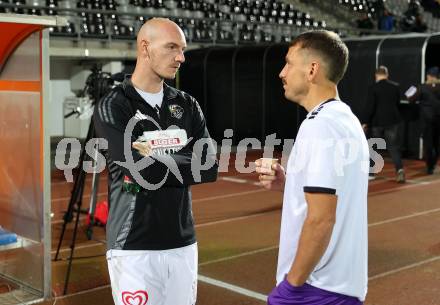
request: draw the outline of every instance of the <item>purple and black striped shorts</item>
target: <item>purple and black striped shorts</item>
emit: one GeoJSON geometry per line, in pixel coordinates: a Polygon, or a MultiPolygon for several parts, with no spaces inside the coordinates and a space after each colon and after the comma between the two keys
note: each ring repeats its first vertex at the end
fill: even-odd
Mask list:
{"type": "Polygon", "coordinates": [[[294,287],[286,279],[276,286],[272,291],[268,297],[268,305],[362,305],[363,303],[355,297],[345,295],[317,288],[306,283],[299,287],[294,287]]]}

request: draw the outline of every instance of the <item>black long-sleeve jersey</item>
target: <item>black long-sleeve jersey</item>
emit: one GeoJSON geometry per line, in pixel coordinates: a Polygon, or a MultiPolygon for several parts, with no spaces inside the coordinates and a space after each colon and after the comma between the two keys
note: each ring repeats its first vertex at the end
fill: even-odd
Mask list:
{"type": "Polygon", "coordinates": [[[377,127],[389,126],[397,124],[401,121],[401,118],[399,110],[400,100],[400,85],[387,79],[383,79],[370,86],[368,92],[368,100],[367,100],[365,117],[363,121],[367,124],[377,127]]]}
{"type": "Polygon", "coordinates": [[[207,130],[203,114],[196,100],[188,94],[164,84],[164,96],[160,110],[153,108],[139,95],[131,83],[130,78],[126,78],[122,84],[115,87],[96,105],[93,118],[97,136],[108,141],[108,148],[105,154],[109,175],[109,202],[110,208],[107,226],[107,248],[123,250],[161,250],[181,247],[196,243],[191,200],[191,185],[198,183],[212,182],[217,179],[218,167],[215,150],[207,130]],[[132,148],[132,142],[138,141],[147,131],[166,130],[171,126],[186,131],[188,142],[178,150],[169,149],[164,156],[158,155],[145,158],[136,150],[132,148]],[[127,165],[131,156],[134,162],[150,160],[154,162],[143,169],[137,171],[148,184],[144,188],[142,183],[135,184],[136,176],[127,165]],[[195,162],[212,165],[206,169],[193,171],[191,166],[195,162]],[[206,143],[200,153],[197,142],[200,138],[206,143]],[[177,173],[169,165],[171,160],[177,167],[177,173]],[[135,122],[133,133],[126,133],[135,122]],[[126,188],[128,183],[137,188],[126,188]],[[161,186],[157,188],[148,185],[161,186]]]}

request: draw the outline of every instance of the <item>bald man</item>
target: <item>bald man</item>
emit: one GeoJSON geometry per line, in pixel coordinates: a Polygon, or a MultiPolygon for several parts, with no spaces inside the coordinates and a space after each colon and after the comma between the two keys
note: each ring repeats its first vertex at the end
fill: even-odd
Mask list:
{"type": "Polygon", "coordinates": [[[96,105],[94,119],[97,134],[109,142],[106,157],[109,173],[109,196],[110,208],[107,226],[107,259],[114,301],[118,305],[136,304],[143,305],[195,305],[197,290],[197,247],[191,207],[191,185],[215,181],[217,177],[216,153],[209,135],[202,112],[196,100],[188,94],[164,84],[164,79],[174,79],[181,64],[185,61],[184,52],[186,41],[182,30],[169,19],[155,18],[145,23],[137,35],[137,62],[133,76],[127,76],[121,85],[117,86],[96,105]]]}

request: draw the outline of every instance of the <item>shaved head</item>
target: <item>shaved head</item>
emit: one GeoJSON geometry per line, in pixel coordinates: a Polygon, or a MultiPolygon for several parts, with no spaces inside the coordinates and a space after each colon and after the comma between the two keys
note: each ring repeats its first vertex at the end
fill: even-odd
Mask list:
{"type": "Polygon", "coordinates": [[[135,70],[133,74],[132,81],[137,84],[139,88],[146,88],[148,83],[156,83],[160,85],[163,79],[174,79],[177,72],[181,64],[185,61],[184,52],[187,45],[185,36],[182,30],[177,24],[170,20],[165,18],[152,18],[146,22],[140,29],[137,35],[137,61],[135,70]]]}
{"type": "Polygon", "coordinates": [[[138,46],[142,41],[142,40],[146,40],[151,43],[156,39],[164,35],[180,35],[184,37],[184,33],[178,25],[172,21],[166,18],[153,18],[144,23],[144,24],[140,29],[137,36],[137,42],[138,46]]]}

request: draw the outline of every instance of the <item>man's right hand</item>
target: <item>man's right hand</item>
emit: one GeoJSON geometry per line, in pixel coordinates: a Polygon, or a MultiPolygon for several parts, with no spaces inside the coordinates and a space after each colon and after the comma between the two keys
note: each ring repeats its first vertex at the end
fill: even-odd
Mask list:
{"type": "Polygon", "coordinates": [[[150,144],[148,143],[150,142],[133,142],[132,145],[132,147],[138,151],[142,156],[147,157],[151,156],[152,154],[152,149],[150,144]]]}
{"type": "Polygon", "coordinates": [[[285,171],[283,167],[278,163],[272,164],[270,169],[263,167],[262,161],[263,160],[259,159],[255,161],[256,168],[256,172],[260,174],[259,176],[259,180],[262,186],[268,190],[279,191],[283,192],[286,178],[285,175],[285,171]]]}

